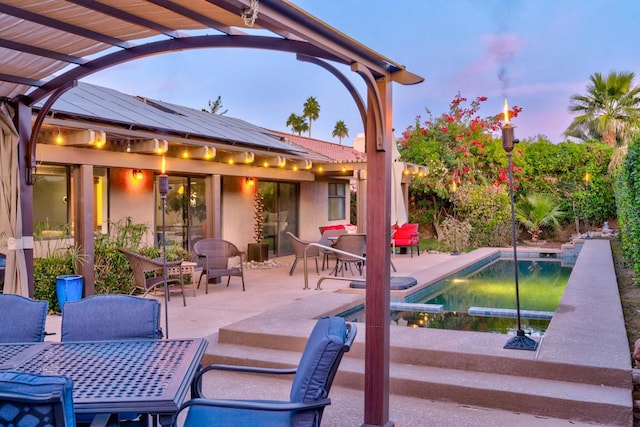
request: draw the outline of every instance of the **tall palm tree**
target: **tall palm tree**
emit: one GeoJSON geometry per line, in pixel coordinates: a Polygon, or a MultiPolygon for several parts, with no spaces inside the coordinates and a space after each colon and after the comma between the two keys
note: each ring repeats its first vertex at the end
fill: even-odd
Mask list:
{"type": "Polygon", "coordinates": [[[312,122],[318,119],[320,110],[319,104],[315,97],[311,96],[307,98],[307,99],[303,106],[303,115],[309,119],[308,132],[309,130],[309,137],[311,137],[312,126],[312,122]]]}
{"type": "Polygon", "coordinates": [[[292,113],[289,117],[286,122],[286,126],[291,127],[292,132],[297,132],[299,136],[304,131],[306,131],[309,127],[305,120],[305,118],[294,113],[292,113]]]}
{"type": "Polygon", "coordinates": [[[341,146],[342,142],[342,138],[347,137],[349,136],[348,129],[344,121],[340,120],[336,122],[332,135],[334,137],[338,137],[339,139],[339,143],[341,146]]]}
{"type": "Polygon", "coordinates": [[[566,136],[596,138],[600,139],[609,146],[626,146],[628,140],[640,127],[640,87],[634,86],[633,81],[635,74],[631,72],[612,72],[606,76],[596,72],[590,78],[591,82],[587,87],[587,95],[572,95],[569,109],[571,113],[578,114],[565,132],[566,136]]]}

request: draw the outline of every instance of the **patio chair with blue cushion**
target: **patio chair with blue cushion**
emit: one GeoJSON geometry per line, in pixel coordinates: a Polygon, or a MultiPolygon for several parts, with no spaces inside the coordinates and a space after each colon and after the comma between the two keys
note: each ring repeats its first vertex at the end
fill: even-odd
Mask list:
{"type": "Polygon", "coordinates": [[[73,383],[69,377],[55,375],[49,376],[10,371],[0,372],[0,426],[38,426],[75,427],[75,418],[72,393],[73,383]]]}
{"type": "MultiPolygon", "coordinates": [[[[160,303],[154,299],[147,299],[135,296],[110,294],[108,295],[95,295],[76,301],[66,303],[62,317],[61,334],[62,341],[128,340],[144,339],[159,339],[163,337],[162,331],[160,327],[160,303]]],[[[136,413],[121,413],[118,420],[125,421],[139,419],[141,425],[147,425],[146,417],[136,413]]],[[[93,421],[92,417],[82,416],[81,421],[89,423],[93,421]]]]}
{"type": "Polygon", "coordinates": [[[282,369],[224,365],[211,365],[198,372],[192,386],[192,394],[196,397],[182,405],[181,410],[187,411],[183,427],[197,427],[209,425],[224,426],[320,426],[324,408],[331,403],[328,395],[343,355],[350,349],[357,332],[356,325],[346,323],[342,317],[332,316],[319,319],[312,331],[298,365],[297,369],[282,369]],[[291,388],[289,401],[209,399],[203,396],[202,389],[203,375],[212,370],[236,371],[248,373],[277,374],[295,374],[291,388]]]}
{"type": "Polygon", "coordinates": [[[44,341],[46,316],[48,309],[48,301],[33,300],[22,296],[10,294],[0,294],[0,343],[40,342],[44,341]]]}
{"type": "Polygon", "coordinates": [[[160,339],[163,335],[160,326],[160,304],[157,300],[125,295],[107,294],[109,295],[95,295],[76,301],[66,303],[62,318],[61,333],[61,341],[125,340],[142,339],[160,339]]]}

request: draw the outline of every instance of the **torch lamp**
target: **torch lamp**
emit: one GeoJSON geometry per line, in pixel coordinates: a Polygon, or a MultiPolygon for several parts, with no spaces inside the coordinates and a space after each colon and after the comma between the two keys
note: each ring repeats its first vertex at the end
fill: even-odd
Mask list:
{"type": "Polygon", "coordinates": [[[457,236],[458,223],[456,213],[456,205],[457,199],[456,201],[457,183],[454,177],[452,183],[452,187],[451,189],[453,197],[453,207],[454,241],[454,246],[451,254],[456,256],[461,254],[458,249],[458,234],[457,236]]]}
{"type": "Polygon", "coordinates": [[[166,161],[163,155],[161,163],[161,173],[158,177],[158,189],[161,199],[162,229],[163,266],[164,289],[165,315],[165,337],[169,339],[168,316],[168,306],[169,292],[167,279],[168,273],[166,253],[166,225],[165,221],[166,213],[166,198],[170,188],[169,183],[168,176],[166,173],[166,161]]]}
{"type": "Polygon", "coordinates": [[[538,345],[536,341],[526,336],[524,331],[521,326],[521,320],[519,290],[518,264],[517,255],[517,239],[514,202],[512,154],[515,143],[519,142],[514,136],[514,128],[509,122],[509,112],[507,102],[505,98],[504,107],[504,124],[502,128],[502,144],[508,159],[508,174],[511,215],[512,237],[516,301],[517,327],[516,336],[510,338],[504,346],[505,349],[514,349],[535,351],[538,345]]]}
{"type": "Polygon", "coordinates": [[[585,212],[586,237],[586,239],[590,239],[591,237],[589,231],[589,204],[588,206],[589,198],[589,186],[591,178],[590,173],[586,172],[584,176],[585,194],[585,205],[586,203],[585,212]]]}

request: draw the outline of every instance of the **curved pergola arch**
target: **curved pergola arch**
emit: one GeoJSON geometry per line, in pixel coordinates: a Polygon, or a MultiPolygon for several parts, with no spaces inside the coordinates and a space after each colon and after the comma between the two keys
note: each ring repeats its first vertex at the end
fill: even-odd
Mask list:
{"type": "MultiPolygon", "coordinates": [[[[197,49],[214,48],[250,48],[292,53],[296,53],[299,59],[314,63],[328,70],[342,82],[352,96],[358,108],[363,119],[363,124],[366,128],[366,118],[364,114],[364,104],[354,87],[345,76],[334,67],[319,59],[323,59],[349,65],[338,57],[330,54],[306,42],[271,37],[257,36],[246,36],[237,37],[225,35],[204,35],[175,39],[163,40],[112,53],[75,68],[55,78],[26,95],[22,97],[22,102],[30,107],[44,98],[49,97],[39,112],[34,123],[28,145],[26,180],[29,185],[33,185],[33,171],[36,166],[36,152],[37,136],[46,116],[57,99],[69,90],[77,85],[77,81],[92,74],[120,64],[143,58],[166,53],[197,49]]],[[[380,113],[375,115],[380,118],[380,113]]]]}

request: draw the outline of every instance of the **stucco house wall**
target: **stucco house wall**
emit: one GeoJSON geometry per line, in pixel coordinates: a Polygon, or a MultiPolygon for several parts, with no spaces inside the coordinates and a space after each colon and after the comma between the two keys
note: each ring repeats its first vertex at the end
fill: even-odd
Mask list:
{"type": "Polygon", "coordinates": [[[143,244],[150,245],[154,244],[153,234],[155,225],[155,220],[154,215],[156,211],[155,205],[154,188],[154,175],[149,172],[144,173],[142,179],[137,180],[132,177],[131,169],[116,169],[112,168],[109,172],[109,218],[111,222],[118,221],[128,217],[132,218],[133,223],[140,224],[145,224],[149,230],[143,238],[143,244]]]}

